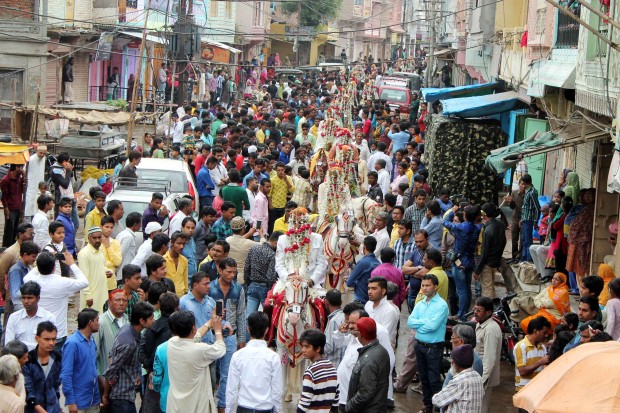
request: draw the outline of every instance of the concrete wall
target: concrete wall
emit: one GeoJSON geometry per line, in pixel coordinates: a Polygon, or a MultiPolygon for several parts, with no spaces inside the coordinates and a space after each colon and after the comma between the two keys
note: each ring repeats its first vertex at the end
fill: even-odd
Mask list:
{"type": "Polygon", "coordinates": [[[235,39],[235,31],[237,7],[237,2],[216,1],[217,5],[217,15],[211,15],[211,3],[215,0],[207,0],[205,3],[207,14],[208,27],[206,30],[206,38],[227,43],[234,43],[235,39]],[[227,4],[230,4],[230,15],[227,15],[227,4]]]}
{"type": "MultiPolygon", "coordinates": [[[[597,57],[598,48],[596,37],[582,26],[579,33],[578,54],[578,62],[576,74],[576,105],[589,110],[595,113],[611,117],[615,116],[617,97],[620,92],[620,53],[612,49],[608,52],[606,57],[597,57]]],[[[598,17],[589,12],[585,7],[581,7],[581,18],[592,25],[598,26],[598,17]]],[[[614,30],[612,41],[616,44],[620,43],[620,30],[614,30]]],[[[615,7],[615,13],[613,17],[617,22],[620,17],[620,7],[615,7]]],[[[600,40],[600,48],[605,51],[609,48],[600,40]]]]}
{"type": "MultiPolygon", "coordinates": [[[[18,10],[1,9],[0,18],[0,70],[9,70],[28,69],[16,77],[23,80],[18,86],[22,96],[21,103],[25,105],[31,105],[35,104],[38,90],[42,90],[43,96],[46,75],[45,71],[46,47],[47,39],[45,25],[42,25],[35,13],[39,13],[39,3],[35,0],[0,0],[0,6],[13,8],[18,10]]],[[[10,99],[13,94],[3,90],[5,99],[10,99]]]]}

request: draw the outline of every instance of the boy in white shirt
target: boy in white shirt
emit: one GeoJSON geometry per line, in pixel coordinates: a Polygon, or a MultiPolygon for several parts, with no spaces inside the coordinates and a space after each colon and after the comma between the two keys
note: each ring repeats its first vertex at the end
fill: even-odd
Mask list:
{"type": "Polygon", "coordinates": [[[34,235],[33,242],[41,249],[50,242],[51,239],[49,235],[49,223],[48,214],[54,207],[54,202],[52,196],[42,195],[37,198],[38,210],[32,219],[32,224],[34,228],[34,235]]]}
{"type": "Polygon", "coordinates": [[[69,277],[70,268],[59,259],[59,255],[67,251],[67,249],[64,243],[65,233],[65,228],[62,222],[58,221],[54,221],[49,224],[49,230],[50,242],[42,247],[42,251],[47,251],[52,253],[56,258],[54,274],[63,276],[64,277],[69,277]]]}

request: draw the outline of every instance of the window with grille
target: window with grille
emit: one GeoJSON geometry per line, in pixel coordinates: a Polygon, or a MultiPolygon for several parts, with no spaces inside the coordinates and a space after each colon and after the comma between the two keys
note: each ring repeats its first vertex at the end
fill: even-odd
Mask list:
{"type": "Polygon", "coordinates": [[[126,0],[126,7],[129,8],[137,9],[138,5],[138,1],[136,0],[126,0]]]}

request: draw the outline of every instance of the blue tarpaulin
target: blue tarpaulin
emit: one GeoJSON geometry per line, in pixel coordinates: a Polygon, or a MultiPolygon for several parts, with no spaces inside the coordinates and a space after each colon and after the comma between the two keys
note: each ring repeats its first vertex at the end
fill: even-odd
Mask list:
{"type": "Polygon", "coordinates": [[[439,100],[455,98],[461,98],[475,96],[487,95],[492,93],[503,85],[503,82],[492,82],[490,83],[479,84],[447,88],[422,88],[421,92],[425,101],[431,103],[439,100]]]}
{"type": "Polygon", "coordinates": [[[456,98],[441,100],[444,116],[454,116],[464,118],[471,118],[487,116],[498,114],[504,112],[510,111],[517,108],[521,103],[518,92],[504,92],[489,95],[460,98],[456,98]]]}

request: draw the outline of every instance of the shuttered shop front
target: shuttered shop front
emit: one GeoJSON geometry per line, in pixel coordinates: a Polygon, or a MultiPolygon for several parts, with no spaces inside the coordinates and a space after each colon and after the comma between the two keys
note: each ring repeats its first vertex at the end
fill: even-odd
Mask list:
{"type": "Polygon", "coordinates": [[[575,169],[580,179],[580,184],[581,188],[588,188],[592,186],[592,175],[594,151],[596,147],[596,143],[594,140],[590,142],[584,143],[577,145],[576,149],[575,164],[575,169]]]}

